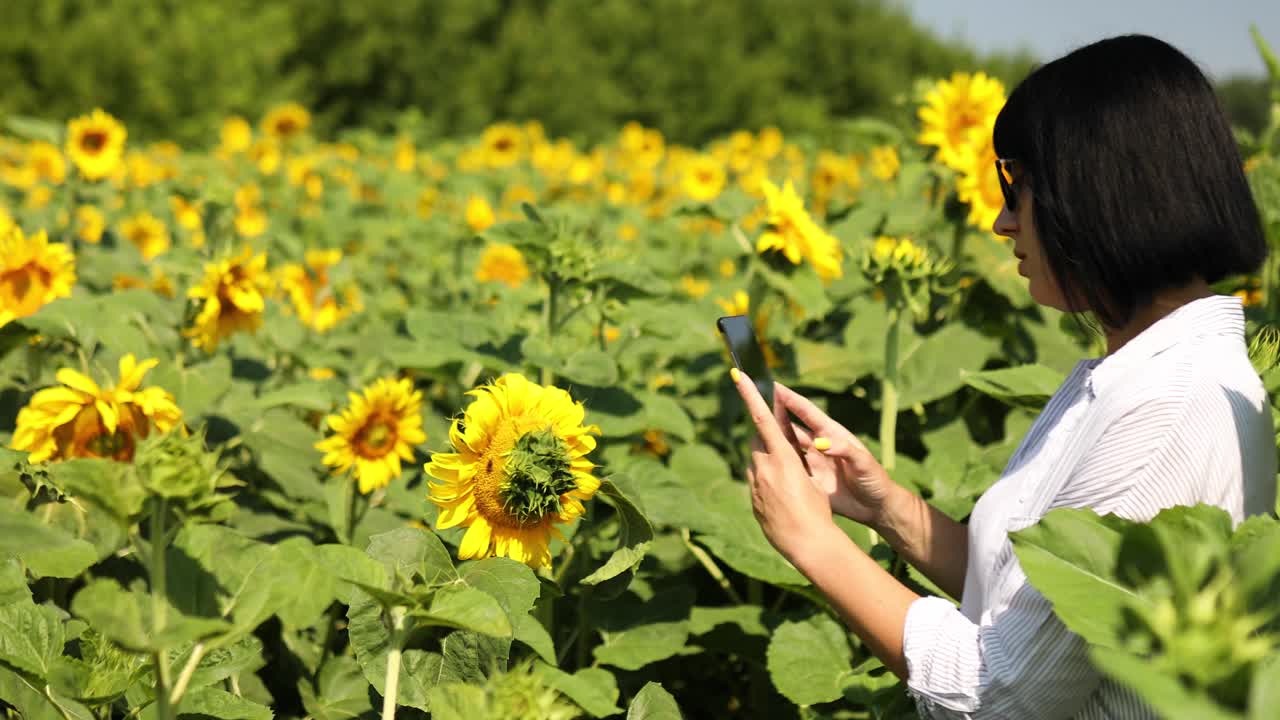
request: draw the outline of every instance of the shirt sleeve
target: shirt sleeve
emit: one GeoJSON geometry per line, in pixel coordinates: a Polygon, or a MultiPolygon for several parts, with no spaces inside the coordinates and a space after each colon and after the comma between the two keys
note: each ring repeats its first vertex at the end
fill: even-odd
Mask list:
{"type": "Polygon", "coordinates": [[[1090,664],[1085,641],[1067,629],[1055,616],[1048,601],[1027,582],[1019,567],[1010,567],[1007,581],[1019,585],[1001,613],[988,624],[974,624],[947,600],[935,597],[922,597],[910,606],[904,628],[904,652],[908,668],[908,689],[915,698],[921,716],[935,720],[1015,718],[1066,719],[1077,715],[1102,680],[1090,664]]]}

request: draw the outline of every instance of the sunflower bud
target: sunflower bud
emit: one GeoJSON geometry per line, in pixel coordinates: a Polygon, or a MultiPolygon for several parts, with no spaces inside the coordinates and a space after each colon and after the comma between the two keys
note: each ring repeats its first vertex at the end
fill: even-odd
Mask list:
{"type": "Polygon", "coordinates": [[[217,466],[217,456],[204,450],[203,433],[197,433],[185,438],[178,433],[152,434],[139,445],[135,461],[140,481],[147,491],[168,501],[180,501],[190,506],[201,505],[216,489],[221,471],[217,466]]]}

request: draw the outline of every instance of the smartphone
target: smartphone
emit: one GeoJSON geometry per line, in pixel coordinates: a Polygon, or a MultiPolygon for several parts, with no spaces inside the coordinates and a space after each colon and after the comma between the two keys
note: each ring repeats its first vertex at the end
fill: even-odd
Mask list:
{"type": "Polygon", "coordinates": [[[724,341],[735,366],[751,378],[769,407],[773,408],[774,382],[766,361],[764,353],[755,335],[748,317],[744,315],[732,315],[718,318],[717,327],[724,341]]]}

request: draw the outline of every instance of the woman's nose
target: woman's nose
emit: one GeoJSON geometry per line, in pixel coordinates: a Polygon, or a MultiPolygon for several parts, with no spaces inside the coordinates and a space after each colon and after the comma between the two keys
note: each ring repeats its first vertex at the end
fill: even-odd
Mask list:
{"type": "Polygon", "coordinates": [[[993,223],[992,229],[995,234],[1003,236],[1012,236],[1017,232],[1018,228],[1016,213],[1010,211],[1006,204],[1002,204],[1001,209],[993,223]]]}

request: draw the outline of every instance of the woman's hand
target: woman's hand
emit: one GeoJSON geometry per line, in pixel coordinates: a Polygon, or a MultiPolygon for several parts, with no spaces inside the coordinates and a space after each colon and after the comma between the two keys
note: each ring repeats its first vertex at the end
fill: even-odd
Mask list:
{"type": "Polygon", "coordinates": [[[755,516],[769,542],[796,567],[803,568],[803,559],[817,554],[816,550],[827,543],[831,532],[842,534],[832,520],[831,504],[823,490],[811,476],[795,447],[775,420],[773,413],[750,378],[735,369],[730,372],[758,431],[751,444],[751,464],[746,472],[755,516]]]}
{"type": "Polygon", "coordinates": [[[775,383],[773,416],[795,451],[804,459],[813,482],[827,495],[832,510],[857,522],[878,528],[887,502],[892,492],[898,489],[875,457],[851,432],[832,419],[812,402],[781,384],[775,383]],[[804,425],[794,423],[788,413],[795,415],[804,425]],[[821,448],[814,445],[819,438],[825,440],[821,448]]]}

